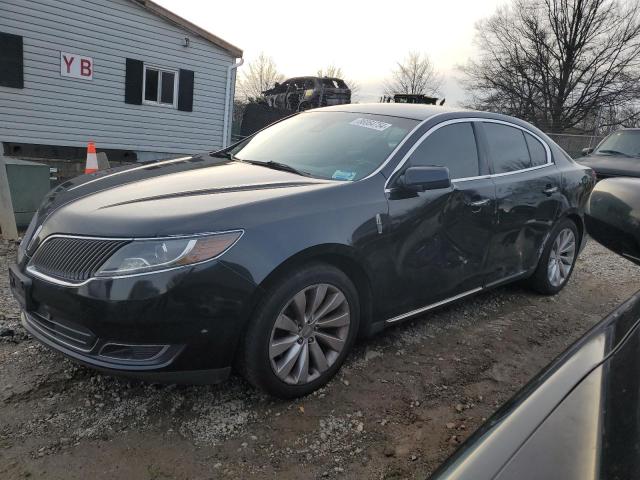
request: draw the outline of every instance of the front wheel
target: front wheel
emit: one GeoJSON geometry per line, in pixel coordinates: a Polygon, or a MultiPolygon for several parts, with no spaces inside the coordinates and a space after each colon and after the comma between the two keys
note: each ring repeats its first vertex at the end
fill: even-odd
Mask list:
{"type": "Polygon", "coordinates": [[[242,368],[245,377],[254,385],[275,396],[283,398],[292,398],[308,394],[326,384],[340,368],[356,337],[359,323],[359,305],[357,292],[353,284],[343,272],[329,265],[315,264],[302,269],[294,274],[283,278],[265,292],[265,299],[258,308],[247,331],[241,358],[242,368]]]}
{"type": "Polygon", "coordinates": [[[539,261],[538,267],[528,283],[535,290],[543,294],[550,295],[558,293],[567,283],[573,271],[578,254],[579,242],[579,234],[575,223],[568,219],[562,219],[554,228],[551,233],[546,246],[539,261]]]}

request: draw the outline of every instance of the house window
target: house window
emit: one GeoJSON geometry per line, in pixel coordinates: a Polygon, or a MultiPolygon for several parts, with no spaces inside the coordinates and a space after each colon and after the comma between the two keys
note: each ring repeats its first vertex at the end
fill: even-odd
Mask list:
{"type": "Polygon", "coordinates": [[[177,70],[170,70],[148,65],[145,65],[144,70],[143,86],[144,90],[143,94],[144,104],[167,106],[177,108],[178,74],[177,70]]]}

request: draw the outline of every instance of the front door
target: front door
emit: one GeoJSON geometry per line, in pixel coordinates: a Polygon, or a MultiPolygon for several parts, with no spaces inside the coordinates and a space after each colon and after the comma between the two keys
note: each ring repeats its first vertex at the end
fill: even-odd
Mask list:
{"type": "Polygon", "coordinates": [[[492,232],[495,213],[495,186],[487,174],[485,164],[478,152],[473,123],[468,121],[453,121],[431,130],[410,155],[408,161],[390,179],[388,186],[389,222],[389,245],[394,264],[396,282],[391,293],[399,301],[393,312],[386,312],[390,318],[479,288],[483,285],[487,250],[492,232]],[[450,188],[411,193],[399,187],[397,181],[405,169],[412,166],[446,166],[453,182],[450,188]]]}

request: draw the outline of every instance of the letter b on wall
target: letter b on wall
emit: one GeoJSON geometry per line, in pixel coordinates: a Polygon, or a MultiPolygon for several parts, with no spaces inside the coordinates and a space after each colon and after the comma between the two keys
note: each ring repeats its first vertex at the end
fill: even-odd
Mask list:
{"type": "Polygon", "coordinates": [[[93,80],[93,71],[94,67],[93,58],[65,52],[60,52],[60,70],[61,76],[66,77],[78,78],[88,80],[93,80]]]}

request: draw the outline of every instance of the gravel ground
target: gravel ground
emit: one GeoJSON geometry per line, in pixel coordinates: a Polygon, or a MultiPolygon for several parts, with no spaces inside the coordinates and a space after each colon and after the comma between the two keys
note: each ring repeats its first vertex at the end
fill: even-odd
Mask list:
{"type": "Polygon", "coordinates": [[[556,297],[541,297],[517,285],[500,288],[398,326],[356,346],[341,372],[327,387],[306,398],[292,402],[276,401],[255,391],[242,380],[234,377],[222,385],[198,387],[153,385],[106,376],[76,365],[30,339],[19,324],[17,306],[9,292],[5,271],[15,255],[15,245],[7,242],[0,245],[0,478],[94,479],[107,478],[157,479],[264,478],[351,478],[384,479],[424,478],[515,391],[598,320],[637,289],[640,268],[590,242],[580,258],[570,284],[556,297]]]}

